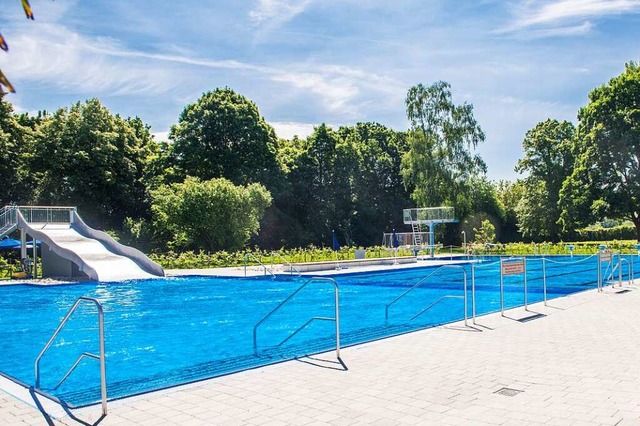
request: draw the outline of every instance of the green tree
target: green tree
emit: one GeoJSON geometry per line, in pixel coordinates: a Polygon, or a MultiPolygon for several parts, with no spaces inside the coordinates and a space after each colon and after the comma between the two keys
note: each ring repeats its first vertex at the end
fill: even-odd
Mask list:
{"type": "Polygon", "coordinates": [[[476,227],[481,227],[483,222],[487,220],[493,224],[495,233],[502,238],[502,231],[505,221],[505,210],[503,205],[500,201],[496,191],[494,185],[485,178],[474,177],[469,180],[468,184],[473,190],[469,193],[462,196],[458,195],[454,204],[458,206],[456,213],[460,219],[460,223],[459,227],[448,227],[449,232],[456,232],[455,238],[450,234],[445,234],[445,239],[457,242],[461,241],[460,232],[464,231],[470,238],[476,227]]]}
{"type": "MultiPolygon", "coordinates": [[[[300,225],[298,239],[299,243],[329,244],[331,240],[331,230],[338,227],[339,220],[336,209],[336,200],[351,191],[347,188],[351,185],[350,179],[335,169],[337,155],[336,148],[340,145],[341,141],[337,133],[327,125],[323,124],[314,129],[314,133],[306,139],[293,162],[288,178],[290,186],[289,199],[284,202],[291,204],[290,214],[299,221],[300,225]]],[[[348,148],[342,147],[343,152],[348,148]]]]}
{"type": "Polygon", "coordinates": [[[275,205],[293,222],[298,223],[296,245],[319,244],[330,244],[332,228],[337,231],[346,244],[370,245],[380,243],[381,233],[401,224],[402,208],[408,205],[408,196],[399,173],[402,154],[406,150],[405,135],[394,131],[376,123],[360,123],[354,126],[340,128],[336,131],[323,124],[317,127],[312,135],[303,141],[297,139],[282,143],[283,168],[287,171],[288,190],[276,197],[275,205]]]}
{"type": "Polygon", "coordinates": [[[523,180],[525,195],[520,201],[516,210],[518,218],[519,229],[523,236],[535,239],[550,239],[556,241],[562,236],[562,227],[559,223],[561,211],[559,204],[560,191],[565,180],[573,171],[574,159],[572,150],[575,136],[575,126],[569,122],[549,119],[539,123],[532,129],[527,132],[523,142],[524,158],[518,161],[515,170],[520,173],[529,173],[523,180]]]}
{"type": "Polygon", "coordinates": [[[519,180],[515,182],[501,180],[494,183],[495,193],[497,198],[504,208],[504,223],[499,241],[508,242],[520,241],[521,237],[518,228],[517,207],[519,203],[525,196],[525,191],[523,183],[519,180]]]}
{"type": "Polygon", "coordinates": [[[481,224],[480,228],[475,228],[473,229],[475,237],[474,237],[476,242],[486,244],[492,243],[496,240],[495,228],[493,224],[488,220],[483,220],[481,224]]]}
{"type": "Polygon", "coordinates": [[[614,219],[630,219],[636,227],[638,240],[640,237],[640,67],[638,63],[631,62],[625,65],[625,71],[620,75],[611,79],[608,83],[591,91],[589,95],[589,104],[579,111],[578,141],[575,150],[579,152],[574,171],[566,181],[561,194],[563,207],[562,222],[565,227],[584,225],[584,218],[597,219],[602,220],[606,217],[614,219]]]}
{"type": "Polygon", "coordinates": [[[4,93],[0,92],[0,183],[0,207],[10,203],[26,204],[31,201],[32,178],[29,168],[33,134],[32,129],[21,124],[19,118],[14,115],[12,105],[4,99],[4,93]]]}
{"type": "Polygon", "coordinates": [[[238,185],[245,185],[253,182],[262,183],[271,189],[279,184],[281,173],[276,156],[278,141],[273,129],[260,114],[255,104],[229,88],[220,88],[203,94],[195,103],[186,106],[180,115],[178,124],[171,127],[169,138],[174,142],[170,162],[176,169],[176,178],[194,176],[205,180],[223,177],[238,185]]]}
{"type": "Polygon", "coordinates": [[[345,146],[352,150],[352,162],[342,162],[344,168],[343,175],[349,175],[353,183],[351,195],[353,212],[350,213],[352,234],[354,242],[360,245],[376,245],[380,243],[382,232],[399,228],[402,223],[402,209],[411,206],[410,193],[405,189],[400,171],[402,158],[407,149],[406,134],[402,132],[397,132],[377,123],[359,123],[354,126],[340,128],[338,132],[345,146]]]}
{"type": "Polygon", "coordinates": [[[258,232],[260,220],[272,200],[269,192],[260,184],[250,184],[246,187],[236,186],[228,180],[223,178],[202,181],[197,178],[188,177],[184,182],[161,186],[151,191],[152,203],[153,223],[159,233],[168,241],[170,248],[216,250],[238,250],[243,248],[252,236],[258,232]]]}
{"type": "Polygon", "coordinates": [[[39,203],[78,206],[80,213],[90,221],[100,226],[120,228],[125,217],[137,218],[146,214],[148,208],[145,180],[148,159],[157,148],[146,125],[138,118],[125,119],[112,113],[95,98],[83,103],[79,102],[69,108],[61,108],[39,125],[32,165],[38,183],[36,197],[39,203]]]}
{"type": "Polygon", "coordinates": [[[436,206],[446,204],[453,205],[458,196],[468,194],[471,189],[468,184],[471,177],[486,173],[486,165],[479,155],[472,153],[478,144],[484,141],[485,136],[473,115],[473,105],[465,103],[458,106],[453,104],[449,84],[441,81],[427,87],[420,84],[409,89],[406,101],[408,119],[411,123],[411,130],[409,134],[409,149],[403,158],[402,175],[407,188],[413,188],[412,198],[420,206],[436,206]]]}

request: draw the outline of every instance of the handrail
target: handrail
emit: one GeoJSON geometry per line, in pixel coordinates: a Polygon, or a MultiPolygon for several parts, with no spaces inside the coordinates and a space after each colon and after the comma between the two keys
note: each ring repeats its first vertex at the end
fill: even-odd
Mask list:
{"type": "Polygon", "coordinates": [[[597,254],[593,254],[578,260],[572,261],[568,261],[566,262],[554,260],[550,257],[546,257],[547,261],[552,263],[561,264],[573,264],[583,262],[590,259],[595,256],[597,256],[597,254]]]}
{"type": "MultiPolygon", "coordinates": [[[[406,296],[410,292],[416,288],[443,269],[448,268],[460,269],[463,273],[464,294],[463,299],[464,297],[464,319],[465,327],[467,324],[467,273],[463,266],[457,265],[443,265],[438,268],[425,277],[421,279],[415,284],[386,305],[385,310],[385,320],[388,320],[389,316],[389,308],[399,300],[406,296]]],[[[436,303],[432,303],[429,307],[415,316],[410,319],[413,319],[428,309],[436,303]]],[[[458,298],[461,296],[449,296],[449,298],[454,297],[458,298]]],[[[474,320],[475,322],[475,315],[474,320]]]]}
{"type": "Polygon", "coordinates": [[[17,220],[15,216],[15,206],[4,206],[0,211],[0,231],[3,231],[12,227],[16,225],[17,220]]]}
{"type": "Polygon", "coordinates": [[[293,274],[294,269],[300,277],[301,273],[299,269],[284,258],[280,253],[276,252],[272,252],[272,266],[273,264],[273,257],[275,256],[283,260],[283,263],[289,266],[289,270],[290,274],[293,274]]]}
{"type": "Polygon", "coordinates": [[[99,360],[100,364],[101,388],[101,397],[102,411],[103,415],[107,415],[107,401],[106,378],[105,348],[104,341],[104,312],[101,304],[97,299],[84,296],[80,296],[76,301],[61,322],[51,337],[35,360],[35,387],[40,388],[40,371],[39,364],[41,359],[51,346],[57,336],[66,324],[71,316],[82,302],[90,302],[95,304],[98,310],[99,330],[99,345],[100,355],[85,353],[81,354],[80,356],[58,384],[57,383],[56,388],[62,384],[85,356],[99,360]]]}
{"type": "Polygon", "coordinates": [[[274,279],[276,277],[272,270],[270,269],[265,265],[257,258],[252,254],[247,252],[244,256],[244,273],[245,279],[247,276],[248,258],[251,258],[255,260],[259,265],[263,267],[265,276],[267,275],[267,271],[274,279]]]}
{"type": "Polygon", "coordinates": [[[96,355],[88,352],[84,352],[78,357],[72,366],[63,377],[53,388],[54,390],[59,388],[62,383],[66,380],[79,364],[83,358],[91,358],[95,359],[100,360],[99,356],[96,355]]]}
{"type": "Polygon", "coordinates": [[[631,265],[631,264],[628,260],[623,258],[621,254],[619,254],[619,260],[618,264],[619,268],[618,275],[618,279],[619,287],[622,287],[622,278],[623,274],[622,269],[622,262],[626,262],[628,266],[628,274],[627,274],[630,281],[634,280],[633,279],[633,271],[631,265]]]}
{"type": "Polygon", "coordinates": [[[76,207],[68,206],[15,206],[15,208],[21,211],[25,220],[30,223],[34,222],[43,223],[73,223],[73,212],[76,212],[76,207]]]}
{"type": "Polygon", "coordinates": [[[451,298],[455,298],[457,299],[462,298],[465,296],[445,295],[436,300],[429,305],[425,308],[410,318],[410,322],[416,318],[421,315],[432,307],[440,302],[445,299],[451,298]]]}
{"type": "Polygon", "coordinates": [[[278,311],[304,288],[312,283],[325,282],[332,283],[334,287],[335,301],[335,318],[319,317],[313,317],[295,331],[276,346],[280,346],[287,341],[312,322],[316,320],[335,321],[336,327],[336,354],[337,358],[340,358],[340,339],[339,316],[339,287],[336,281],[332,278],[318,277],[312,277],[304,283],[267,314],[254,326],[253,333],[253,340],[254,352],[257,352],[257,330],[265,321],[278,311]]]}

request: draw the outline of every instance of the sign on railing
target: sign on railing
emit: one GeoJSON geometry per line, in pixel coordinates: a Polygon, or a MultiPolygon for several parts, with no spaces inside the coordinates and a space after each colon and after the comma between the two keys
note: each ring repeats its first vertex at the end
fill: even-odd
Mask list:
{"type": "Polygon", "coordinates": [[[504,277],[506,276],[522,274],[524,283],[524,304],[525,310],[528,310],[527,293],[527,281],[526,258],[522,258],[518,259],[500,259],[500,289],[501,311],[501,315],[504,316],[504,277]]]}
{"type": "Polygon", "coordinates": [[[604,252],[599,253],[600,261],[603,262],[611,262],[612,260],[612,252],[608,251],[604,251],[604,252]]]}
{"type": "Polygon", "coordinates": [[[502,275],[510,275],[523,274],[525,271],[525,263],[523,259],[518,261],[504,262],[501,266],[501,271],[502,275]]]}

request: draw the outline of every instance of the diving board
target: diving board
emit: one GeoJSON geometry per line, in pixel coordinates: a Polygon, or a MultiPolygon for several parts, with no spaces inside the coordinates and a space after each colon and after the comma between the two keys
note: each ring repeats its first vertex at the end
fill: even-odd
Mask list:
{"type": "Polygon", "coordinates": [[[434,226],[440,223],[455,223],[459,221],[455,216],[455,212],[454,207],[444,206],[439,207],[417,208],[403,209],[403,218],[404,224],[412,225],[413,246],[423,248],[425,243],[422,240],[422,227],[428,227],[428,232],[429,242],[428,247],[431,257],[434,257],[435,246],[434,237],[434,226]]]}

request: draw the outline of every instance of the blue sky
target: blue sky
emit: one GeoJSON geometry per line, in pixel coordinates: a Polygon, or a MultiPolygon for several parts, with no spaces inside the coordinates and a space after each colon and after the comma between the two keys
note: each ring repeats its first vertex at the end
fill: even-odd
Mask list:
{"type": "Polygon", "coordinates": [[[96,96],[116,114],[141,117],[161,140],[187,104],[196,100],[202,93],[226,85],[254,101],[280,137],[305,136],[322,121],[336,127],[371,120],[401,131],[408,128],[403,101],[409,87],[418,83],[450,82],[455,103],[472,102],[476,117],[488,137],[479,150],[489,167],[489,179],[515,179],[514,164],[522,156],[521,143],[526,131],[547,118],[576,121],[576,111],[587,103],[588,92],[623,71],[625,62],[640,60],[640,0],[439,0],[361,1],[349,0],[153,1],[112,0],[108,1],[31,0],[36,21],[26,21],[19,0],[4,0],[0,28],[11,49],[0,55],[0,67],[19,92],[8,97],[18,111],[52,110],[96,96]]]}

